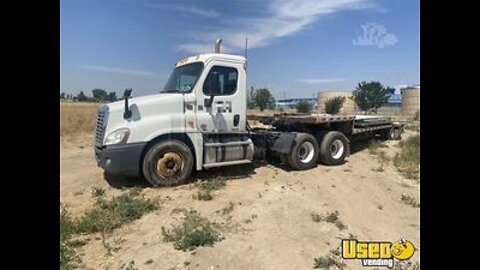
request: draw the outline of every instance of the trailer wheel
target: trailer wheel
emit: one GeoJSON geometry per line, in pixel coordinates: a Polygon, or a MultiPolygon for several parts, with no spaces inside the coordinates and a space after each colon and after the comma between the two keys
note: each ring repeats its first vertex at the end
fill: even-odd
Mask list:
{"type": "Polygon", "coordinates": [[[295,139],[295,144],[290,153],[286,154],[287,161],[290,166],[295,169],[300,170],[304,170],[312,168],[316,166],[318,158],[318,143],[314,136],[310,134],[306,133],[299,133],[295,139]]]}
{"type": "Polygon", "coordinates": [[[169,140],[156,143],[149,148],[146,153],[142,164],[143,174],[148,182],[154,186],[168,186],[181,184],[189,177],[193,167],[193,156],[191,150],[183,142],[176,140],[169,140]]]}
{"type": "Polygon", "coordinates": [[[383,140],[392,140],[394,136],[394,130],[396,129],[392,128],[388,128],[390,129],[385,129],[380,131],[380,139],[383,140]]]}
{"type": "Polygon", "coordinates": [[[394,128],[396,129],[392,129],[391,138],[389,139],[394,140],[401,140],[402,136],[401,137],[402,131],[402,129],[400,128],[394,128]]]}
{"type": "Polygon", "coordinates": [[[345,158],[349,153],[349,144],[348,140],[343,133],[335,131],[331,131],[324,136],[320,145],[320,159],[323,164],[328,165],[339,165],[343,163],[345,158]]]}

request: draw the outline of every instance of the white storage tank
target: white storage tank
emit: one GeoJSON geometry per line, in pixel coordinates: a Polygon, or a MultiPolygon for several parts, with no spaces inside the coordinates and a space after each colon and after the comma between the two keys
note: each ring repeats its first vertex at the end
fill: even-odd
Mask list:
{"type": "Polygon", "coordinates": [[[420,88],[418,85],[417,87],[413,87],[405,88],[401,89],[402,99],[401,112],[403,115],[414,116],[420,109],[420,88]]]}

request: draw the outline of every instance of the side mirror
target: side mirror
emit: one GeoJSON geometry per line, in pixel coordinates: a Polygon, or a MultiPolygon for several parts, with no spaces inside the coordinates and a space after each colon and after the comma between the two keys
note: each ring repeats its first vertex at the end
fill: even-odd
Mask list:
{"type": "Polygon", "coordinates": [[[124,97],[125,101],[124,111],[123,118],[126,119],[130,118],[132,116],[132,112],[129,107],[128,99],[131,95],[132,90],[131,88],[129,89],[125,89],[123,97],[124,97]]]}
{"type": "Polygon", "coordinates": [[[125,98],[127,98],[131,96],[132,88],[128,88],[130,89],[125,89],[123,96],[125,98]]]}

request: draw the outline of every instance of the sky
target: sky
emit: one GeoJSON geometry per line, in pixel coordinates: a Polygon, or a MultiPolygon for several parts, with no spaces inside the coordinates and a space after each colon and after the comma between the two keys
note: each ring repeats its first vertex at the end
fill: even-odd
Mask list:
{"type": "Polygon", "coordinates": [[[393,87],[420,83],[420,0],[195,0],[60,0],[60,92],[77,94],[81,91],[91,96],[91,90],[97,88],[113,91],[119,96],[125,88],[132,88],[135,96],[158,93],[164,86],[176,62],[186,56],[213,52],[215,39],[219,37],[223,39],[222,52],[241,55],[245,55],[245,39],[248,38],[248,86],[269,88],[276,98],[311,97],[320,91],[354,90],[359,81],[379,81],[384,85],[393,87]]]}

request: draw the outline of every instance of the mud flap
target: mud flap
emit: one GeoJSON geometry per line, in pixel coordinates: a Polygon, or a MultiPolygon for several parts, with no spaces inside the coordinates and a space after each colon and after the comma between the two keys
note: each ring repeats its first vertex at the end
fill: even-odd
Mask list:
{"type": "Polygon", "coordinates": [[[274,151],[278,153],[288,154],[291,150],[296,138],[297,134],[298,133],[281,133],[279,137],[275,140],[270,150],[274,151]]]}

